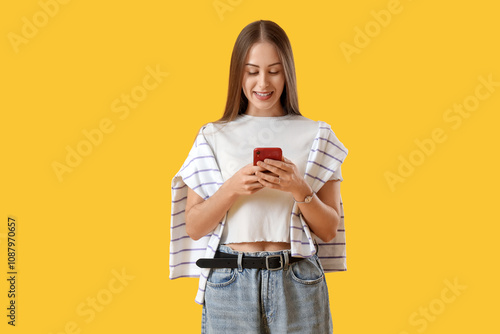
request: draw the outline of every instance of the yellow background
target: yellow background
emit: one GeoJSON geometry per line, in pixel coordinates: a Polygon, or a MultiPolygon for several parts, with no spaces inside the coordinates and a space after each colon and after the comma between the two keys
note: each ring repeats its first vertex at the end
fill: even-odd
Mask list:
{"type": "Polygon", "coordinates": [[[499,7],[492,1],[454,1],[402,0],[398,6],[388,1],[280,1],[220,0],[227,8],[220,16],[211,1],[72,1],[60,5],[45,22],[39,1],[2,2],[0,12],[1,84],[0,269],[0,328],[2,333],[199,333],[202,308],[194,302],[197,279],[168,280],[170,205],[170,181],[188,154],[196,132],[203,123],[219,118],[225,104],[230,56],[237,35],[246,24],[259,19],[271,19],[282,26],[291,40],[296,62],[300,108],[305,117],[328,122],[350,152],[344,164],[342,189],[347,233],[348,272],[327,275],[335,333],[499,333],[498,208],[498,137],[500,85],[454,128],[443,118],[449,109],[474,95],[481,77],[500,82],[499,7]],[[17,218],[17,327],[7,326],[6,236],[8,216],[17,218]],[[53,162],[65,163],[67,145],[73,149],[87,139],[81,131],[96,129],[104,118],[115,126],[60,183],[52,166],[53,162]],[[387,172],[398,173],[399,158],[420,157],[415,140],[430,139],[434,128],[443,129],[446,138],[392,189],[385,176],[387,172]],[[170,73],[126,116],[112,111],[111,103],[141,86],[148,67],[170,73]],[[355,46],[357,30],[372,29],[369,43],[347,58],[340,49],[343,42],[355,46]],[[16,48],[8,38],[21,35],[27,20],[33,23],[34,17],[41,27],[16,48]],[[96,297],[106,302],[92,320],[77,310],[96,297]],[[376,25],[373,13],[393,7],[399,9],[385,26],[376,25]],[[113,274],[124,270],[130,279],[122,287],[113,274]],[[465,288],[457,296],[445,287],[455,281],[465,288]],[[419,314],[432,308],[429,320],[419,314]]]}

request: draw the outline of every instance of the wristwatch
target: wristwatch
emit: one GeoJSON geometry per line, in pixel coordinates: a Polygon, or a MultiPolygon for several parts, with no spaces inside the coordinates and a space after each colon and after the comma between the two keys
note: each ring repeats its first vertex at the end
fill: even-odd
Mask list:
{"type": "Polygon", "coordinates": [[[296,201],[295,199],[293,200],[297,203],[310,203],[312,201],[313,195],[313,194],[306,196],[304,200],[305,201],[296,201]]]}

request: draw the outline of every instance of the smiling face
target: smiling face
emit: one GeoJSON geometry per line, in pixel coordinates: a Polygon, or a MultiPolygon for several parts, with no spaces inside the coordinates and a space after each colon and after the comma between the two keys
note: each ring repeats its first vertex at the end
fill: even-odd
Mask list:
{"type": "Polygon", "coordinates": [[[284,115],[284,111],[280,101],[280,98],[284,88],[285,82],[285,77],[283,65],[280,61],[279,56],[274,46],[268,42],[260,42],[253,45],[248,52],[245,62],[242,86],[243,91],[248,100],[248,106],[245,113],[254,116],[279,116],[284,115]]]}

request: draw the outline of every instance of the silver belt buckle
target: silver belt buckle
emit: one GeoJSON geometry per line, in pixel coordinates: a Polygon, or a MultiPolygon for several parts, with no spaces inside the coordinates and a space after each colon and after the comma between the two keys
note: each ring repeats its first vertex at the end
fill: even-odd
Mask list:
{"type": "Polygon", "coordinates": [[[270,256],[266,256],[266,269],[271,271],[275,271],[283,269],[283,260],[281,255],[272,255],[270,256]],[[280,267],[276,268],[269,268],[269,258],[276,258],[274,257],[279,257],[280,259],[280,267]]]}

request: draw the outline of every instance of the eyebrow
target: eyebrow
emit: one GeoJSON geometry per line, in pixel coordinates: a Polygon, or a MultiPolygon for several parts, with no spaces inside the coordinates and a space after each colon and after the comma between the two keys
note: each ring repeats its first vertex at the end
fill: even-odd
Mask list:
{"type": "MultiPolygon", "coordinates": [[[[270,67],[276,65],[281,64],[281,62],[277,62],[269,65],[267,66],[270,67]]],[[[259,68],[259,66],[254,64],[248,63],[244,65],[247,65],[257,67],[259,68]]]]}

